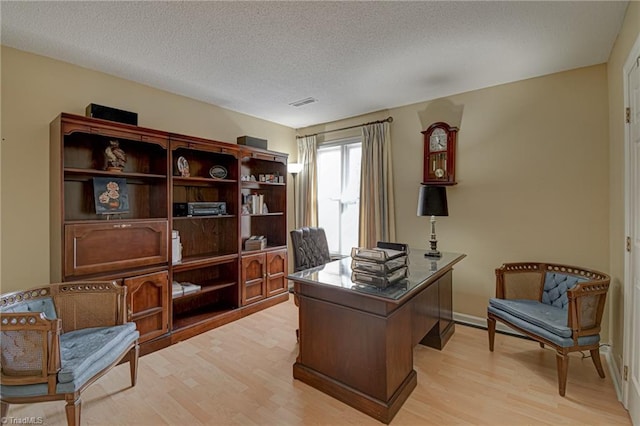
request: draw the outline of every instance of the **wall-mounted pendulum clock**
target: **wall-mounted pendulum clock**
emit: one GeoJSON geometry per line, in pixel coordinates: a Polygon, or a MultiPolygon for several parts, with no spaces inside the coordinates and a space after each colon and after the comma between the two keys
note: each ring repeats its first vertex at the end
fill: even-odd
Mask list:
{"type": "Polygon", "coordinates": [[[455,185],[455,163],[456,145],[458,128],[450,126],[443,122],[438,122],[431,125],[425,131],[421,132],[424,136],[423,183],[435,185],[455,185]]]}

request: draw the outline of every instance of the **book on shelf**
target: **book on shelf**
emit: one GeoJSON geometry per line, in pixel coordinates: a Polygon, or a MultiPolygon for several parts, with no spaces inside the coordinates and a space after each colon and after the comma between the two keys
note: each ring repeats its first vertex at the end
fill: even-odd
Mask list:
{"type": "Polygon", "coordinates": [[[183,290],[185,295],[197,292],[201,290],[201,286],[191,283],[185,282],[187,283],[182,283],[183,290]]]}
{"type": "Polygon", "coordinates": [[[248,212],[251,214],[262,214],[267,213],[265,210],[264,195],[255,193],[254,194],[250,194],[245,197],[245,204],[248,208],[248,212]]]}
{"type": "Polygon", "coordinates": [[[172,297],[174,298],[182,296],[184,293],[182,286],[180,283],[174,281],[172,284],[172,297]]]}
{"type": "Polygon", "coordinates": [[[175,281],[172,284],[172,298],[174,298],[193,293],[197,292],[201,290],[201,286],[196,284],[185,282],[182,283],[175,281]]]}

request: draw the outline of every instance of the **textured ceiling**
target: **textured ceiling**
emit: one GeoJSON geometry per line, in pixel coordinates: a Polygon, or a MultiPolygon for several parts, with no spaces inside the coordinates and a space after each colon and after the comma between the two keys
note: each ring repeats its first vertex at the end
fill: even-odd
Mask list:
{"type": "Polygon", "coordinates": [[[97,1],[1,2],[1,44],[104,72],[292,127],[298,128],[551,73],[606,62],[624,17],[627,2],[609,1],[563,2],[481,2],[388,2],[376,1],[354,2],[257,2],[239,1],[221,2],[97,1]],[[289,104],[312,96],[317,102],[298,107],[289,104]]]}

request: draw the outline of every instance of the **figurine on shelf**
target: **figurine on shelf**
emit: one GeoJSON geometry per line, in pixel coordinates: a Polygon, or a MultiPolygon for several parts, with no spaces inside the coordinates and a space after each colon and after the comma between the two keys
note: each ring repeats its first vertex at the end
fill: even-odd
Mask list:
{"type": "Polygon", "coordinates": [[[108,171],[122,171],[127,160],[125,152],[119,147],[119,140],[109,140],[109,146],[105,149],[105,153],[108,171]]]}

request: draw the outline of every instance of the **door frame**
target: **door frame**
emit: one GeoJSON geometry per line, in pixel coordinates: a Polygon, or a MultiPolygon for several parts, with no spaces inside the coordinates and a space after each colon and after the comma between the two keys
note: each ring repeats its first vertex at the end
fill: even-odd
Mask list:
{"type": "MultiPolygon", "coordinates": [[[[632,335],[635,327],[640,328],[640,324],[634,327],[632,310],[633,306],[631,298],[633,282],[631,278],[633,256],[631,252],[625,250],[624,263],[624,313],[623,323],[624,327],[623,338],[623,368],[630,365],[630,361],[632,349],[632,335]]],[[[630,130],[631,126],[625,123],[624,130],[624,153],[625,159],[624,180],[625,238],[631,235],[633,217],[632,216],[630,201],[632,188],[631,175],[632,160],[631,157],[631,135],[630,130]]],[[[623,69],[624,103],[624,108],[630,107],[631,100],[629,98],[629,83],[628,78],[635,62],[640,55],[640,34],[629,53],[623,69]]],[[[622,401],[625,408],[629,409],[628,405],[629,399],[630,381],[622,379],[622,401]]],[[[640,182],[635,182],[636,190],[640,187],[640,182]]],[[[636,267],[640,270],[640,264],[636,267]]]]}

